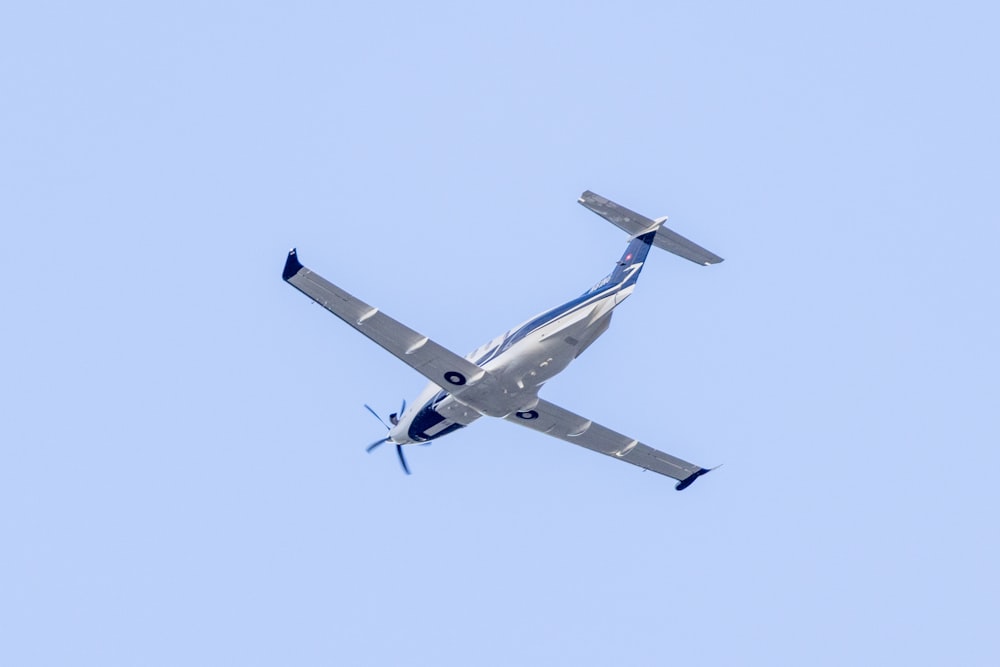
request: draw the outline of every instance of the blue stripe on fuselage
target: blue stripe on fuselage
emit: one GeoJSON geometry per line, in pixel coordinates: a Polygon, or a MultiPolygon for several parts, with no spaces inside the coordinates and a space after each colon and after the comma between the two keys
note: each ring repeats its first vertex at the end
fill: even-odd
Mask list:
{"type": "Polygon", "coordinates": [[[644,263],[656,233],[652,231],[632,239],[612,272],[595,287],[576,298],[562,305],[552,309],[538,316],[507,336],[499,346],[487,353],[480,359],[474,362],[480,366],[506,351],[532,333],[563,316],[593,301],[597,301],[608,293],[620,290],[635,284],[642,267],[631,273],[628,270],[635,265],[644,263]]]}
{"type": "Polygon", "coordinates": [[[473,363],[480,366],[506,351],[535,331],[576,310],[597,301],[621,286],[609,283],[589,291],[578,297],[562,305],[552,309],[536,317],[505,337],[502,343],[473,363]]]}

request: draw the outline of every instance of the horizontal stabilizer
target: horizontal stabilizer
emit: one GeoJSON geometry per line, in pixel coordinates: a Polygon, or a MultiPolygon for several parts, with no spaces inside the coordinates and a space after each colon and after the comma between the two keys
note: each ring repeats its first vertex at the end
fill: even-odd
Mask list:
{"type": "MultiPolygon", "coordinates": [[[[635,236],[656,225],[656,221],[650,219],[590,191],[585,191],[578,200],[581,204],[631,235],[635,236]]],[[[704,265],[719,264],[723,259],[668,228],[661,225],[654,238],[653,245],[696,263],[704,265]]]]}

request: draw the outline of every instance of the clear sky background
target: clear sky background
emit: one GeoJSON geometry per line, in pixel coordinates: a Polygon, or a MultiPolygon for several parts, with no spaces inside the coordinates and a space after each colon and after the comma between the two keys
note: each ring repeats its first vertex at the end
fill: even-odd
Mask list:
{"type": "Polygon", "coordinates": [[[988,2],[419,3],[85,2],[6,2],[0,10],[0,206],[4,325],[0,331],[0,665],[690,665],[1000,665],[998,294],[999,11],[988,2]],[[284,255],[295,244],[307,266],[461,354],[518,323],[591,287],[620,255],[626,236],[575,202],[585,188],[655,217],[727,259],[707,269],[657,251],[609,332],[543,393],[550,400],[704,466],[726,465],[681,494],[664,478],[508,424],[488,420],[410,453],[411,478],[402,474],[391,449],[363,452],[385,430],[361,407],[366,401],[385,415],[421,390],[423,379],[280,281],[284,255]]]}

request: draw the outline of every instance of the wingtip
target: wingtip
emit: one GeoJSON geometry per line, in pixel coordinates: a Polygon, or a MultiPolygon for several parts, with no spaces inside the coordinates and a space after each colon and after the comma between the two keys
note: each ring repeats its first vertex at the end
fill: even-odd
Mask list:
{"type": "Polygon", "coordinates": [[[699,470],[680,481],[678,483],[674,488],[678,491],[683,491],[696,481],[700,477],[714,470],[715,468],[710,469],[700,468],[699,470]]]}
{"type": "Polygon", "coordinates": [[[296,248],[292,248],[288,253],[282,276],[285,281],[287,281],[299,272],[299,270],[303,268],[302,264],[298,260],[296,248]]]}

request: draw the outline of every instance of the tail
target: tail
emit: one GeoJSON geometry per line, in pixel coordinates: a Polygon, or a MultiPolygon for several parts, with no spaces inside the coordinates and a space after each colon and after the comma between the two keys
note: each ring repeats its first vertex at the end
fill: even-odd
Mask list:
{"type": "Polygon", "coordinates": [[[588,295],[611,289],[623,289],[633,286],[636,282],[643,266],[658,229],[661,223],[657,222],[649,229],[644,231],[631,239],[625,251],[611,272],[584,294],[588,295]]]}
{"type": "Polygon", "coordinates": [[[651,220],[590,191],[585,191],[579,199],[579,203],[630,234],[634,235],[635,240],[639,240],[648,232],[653,231],[652,245],[699,264],[708,265],[720,263],[724,259],[661,225],[667,218],[662,218],[655,221],[651,220]]]}
{"type": "Polygon", "coordinates": [[[636,282],[647,257],[649,250],[652,245],[658,229],[661,223],[657,223],[652,228],[632,238],[622,256],[609,277],[609,282],[616,285],[621,284],[622,287],[626,287],[636,282]]]}

